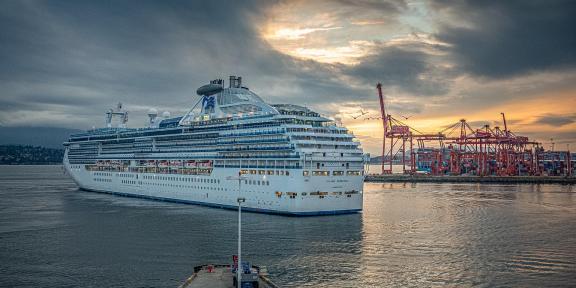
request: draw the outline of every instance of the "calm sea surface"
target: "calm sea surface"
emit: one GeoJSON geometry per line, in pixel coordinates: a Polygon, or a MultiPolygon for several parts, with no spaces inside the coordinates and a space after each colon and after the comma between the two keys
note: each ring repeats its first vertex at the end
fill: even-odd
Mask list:
{"type": "MultiPolygon", "coordinates": [[[[402,184],[376,184],[366,183],[364,213],[351,215],[297,218],[249,213],[244,214],[244,255],[255,264],[267,266],[273,280],[285,287],[361,287],[498,286],[529,287],[576,286],[576,187],[555,185],[402,184]]],[[[0,166],[0,287],[176,287],[191,274],[193,266],[208,263],[228,263],[236,248],[236,215],[234,211],[121,197],[80,191],[58,166],[0,166]]]]}

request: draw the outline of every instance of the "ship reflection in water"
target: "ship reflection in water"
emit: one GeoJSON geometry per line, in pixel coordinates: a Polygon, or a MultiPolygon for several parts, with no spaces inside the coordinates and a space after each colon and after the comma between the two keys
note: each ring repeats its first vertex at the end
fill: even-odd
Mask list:
{"type": "MultiPolygon", "coordinates": [[[[549,185],[407,184],[367,184],[365,189],[363,214],[298,218],[250,213],[243,215],[243,255],[258,265],[267,266],[271,279],[284,287],[474,286],[573,286],[576,267],[576,202],[574,186],[549,185]]],[[[206,263],[229,263],[236,248],[236,213],[232,211],[188,205],[159,202],[78,191],[59,166],[47,167],[5,167],[0,167],[0,258],[0,286],[77,286],[87,283],[104,287],[177,287],[191,272],[194,266],[206,263]]]]}

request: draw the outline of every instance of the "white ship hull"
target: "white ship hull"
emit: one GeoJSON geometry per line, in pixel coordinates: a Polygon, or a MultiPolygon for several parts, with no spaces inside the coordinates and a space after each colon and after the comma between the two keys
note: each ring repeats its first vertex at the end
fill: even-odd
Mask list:
{"type": "MultiPolygon", "coordinates": [[[[240,187],[240,195],[247,199],[243,206],[246,210],[274,214],[299,215],[303,216],[341,214],[358,212],[362,210],[363,200],[363,176],[357,176],[325,177],[303,176],[302,169],[291,169],[289,175],[243,175],[246,179],[242,180],[240,187]],[[253,185],[245,183],[262,183],[264,178],[270,185],[253,185]]],[[[225,208],[236,208],[239,188],[239,180],[227,180],[238,176],[239,168],[215,168],[211,176],[121,172],[97,171],[87,171],[83,165],[73,165],[65,164],[66,169],[81,189],[91,191],[174,202],[178,202],[225,208]]]]}

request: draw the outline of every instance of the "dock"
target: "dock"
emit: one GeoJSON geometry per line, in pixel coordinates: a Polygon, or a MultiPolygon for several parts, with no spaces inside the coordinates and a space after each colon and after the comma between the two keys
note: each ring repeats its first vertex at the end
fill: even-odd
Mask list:
{"type": "Polygon", "coordinates": [[[389,174],[385,175],[367,175],[365,178],[365,182],[421,182],[444,183],[488,183],[511,184],[518,184],[522,183],[529,184],[560,184],[571,185],[576,184],[576,177],[552,176],[459,176],[443,176],[421,175],[395,174],[389,174]]]}
{"type": "MultiPolygon", "coordinates": [[[[213,288],[233,288],[233,276],[230,265],[202,265],[194,268],[194,272],[179,288],[204,288],[208,287],[213,288]]],[[[280,288],[268,278],[264,270],[256,266],[252,266],[260,271],[259,279],[257,288],[280,288]]]]}

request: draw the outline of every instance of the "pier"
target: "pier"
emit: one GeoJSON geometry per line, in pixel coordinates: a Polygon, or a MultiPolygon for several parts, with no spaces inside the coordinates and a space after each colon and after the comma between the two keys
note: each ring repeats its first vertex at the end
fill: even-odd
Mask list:
{"type": "MultiPolygon", "coordinates": [[[[230,265],[204,265],[202,266],[198,266],[194,268],[194,273],[178,288],[202,288],[206,287],[219,288],[234,288],[233,279],[233,274],[230,265]]],[[[268,279],[264,272],[258,267],[252,266],[260,271],[257,288],[280,288],[268,279]]]]}
{"type": "Polygon", "coordinates": [[[520,183],[535,184],[564,184],[571,185],[576,184],[576,177],[550,176],[471,176],[443,176],[421,175],[395,174],[388,174],[386,175],[367,175],[365,178],[365,182],[425,182],[448,183],[487,183],[516,184],[520,183]]]}

